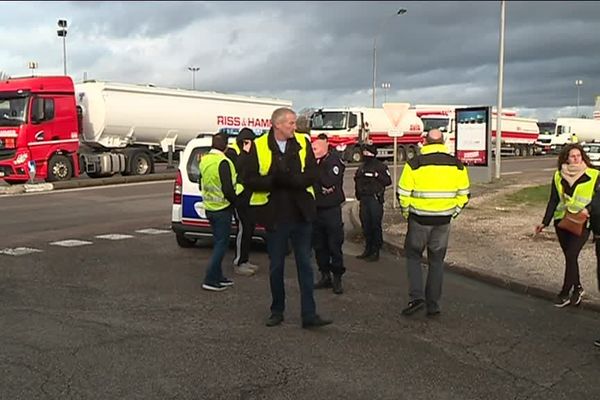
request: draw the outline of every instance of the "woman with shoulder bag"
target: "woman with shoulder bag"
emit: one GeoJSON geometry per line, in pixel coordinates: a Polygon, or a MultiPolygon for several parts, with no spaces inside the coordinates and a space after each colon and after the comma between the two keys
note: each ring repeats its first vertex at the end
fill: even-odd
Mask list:
{"type": "Polygon", "coordinates": [[[572,143],[564,146],[558,157],[558,168],[553,177],[550,197],[542,223],[535,228],[536,234],[541,232],[548,225],[553,217],[556,233],[565,258],[565,269],[563,286],[554,303],[555,307],[564,307],[570,304],[576,306],[580,304],[584,291],[581,285],[579,273],[578,257],[590,234],[588,219],[590,214],[591,204],[599,172],[593,168],[590,160],[580,144],[572,143]],[[582,222],[578,222],[579,218],[582,222]]]}

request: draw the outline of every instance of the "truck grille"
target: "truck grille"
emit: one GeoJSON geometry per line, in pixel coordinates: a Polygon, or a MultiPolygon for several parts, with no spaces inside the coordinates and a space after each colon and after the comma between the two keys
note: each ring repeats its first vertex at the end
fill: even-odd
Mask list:
{"type": "Polygon", "coordinates": [[[0,166],[0,176],[8,176],[13,174],[13,170],[12,167],[8,166],[0,166]]]}
{"type": "Polygon", "coordinates": [[[0,149],[0,160],[3,160],[10,159],[14,157],[16,153],[16,149],[0,149]]]}

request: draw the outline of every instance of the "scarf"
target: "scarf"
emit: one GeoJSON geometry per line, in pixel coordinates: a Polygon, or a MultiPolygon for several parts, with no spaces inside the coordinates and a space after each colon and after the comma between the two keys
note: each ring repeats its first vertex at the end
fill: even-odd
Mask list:
{"type": "Polygon", "coordinates": [[[586,172],[587,166],[583,161],[579,164],[570,164],[566,163],[562,164],[560,173],[562,177],[568,182],[569,186],[573,186],[576,181],[586,172]]]}

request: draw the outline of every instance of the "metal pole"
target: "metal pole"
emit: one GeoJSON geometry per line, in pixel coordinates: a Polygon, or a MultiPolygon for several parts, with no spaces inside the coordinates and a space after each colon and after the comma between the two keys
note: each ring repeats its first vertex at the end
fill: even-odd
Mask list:
{"type": "Polygon", "coordinates": [[[192,69],[193,81],[193,90],[195,90],[195,72],[197,71],[193,70],[192,69]]]}
{"type": "Polygon", "coordinates": [[[393,196],[393,209],[396,209],[398,205],[397,202],[397,197],[396,193],[398,181],[397,174],[397,138],[398,137],[394,136],[393,141],[393,147],[394,145],[393,154],[393,180],[392,184],[393,196]]]}
{"type": "Polygon", "coordinates": [[[67,74],[67,70],[66,51],[66,36],[67,35],[63,36],[63,56],[64,72],[65,77],[67,74]]]}
{"type": "Polygon", "coordinates": [[[576,118],[579,118],[580,114],[579,115],[580,98],[580,86],[582,86],[578,84],[577,87],[577,103],[576,114],[576,118]]]}
{"type": "Polygon", "coordinates": [[[376,35],[374,39],[373,54],[373,72],[372,93],[372,108],[375,108],[376,96],[376,47],[377,37],[376,35]]]}
{"type": "Polygon", "coordinates": [[[499,54],[498,79],[498,93],[497,104],[496,127],[495,156],[495,178],[500,180],[501,174],[501,148],[502,134],[501,125],[502,117],[503,83],[504,46],[505,15],[505,1],[503,0],[501,2],[500,29],[499,54]]]}

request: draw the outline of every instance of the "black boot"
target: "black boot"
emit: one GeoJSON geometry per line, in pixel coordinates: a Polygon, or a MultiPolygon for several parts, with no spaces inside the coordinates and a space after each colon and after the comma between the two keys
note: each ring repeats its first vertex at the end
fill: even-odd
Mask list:
{"type": "Polygon", "coordinates": [[[365,258],[365,261],[370,262],[375,262],[379,260],[379,250],[375,250],[377,251],[374,251],[369,255],[365,258]]]}
{"type": "Polygon", "coordinates": [[[371,253],[371,249],[367,247],[363,252],[363,253],[355,257],[358,259],[364,259],[368,257],[371,253]]]}
{"type": "Polygon", "coordinates": [[[317,289],[330,288],[332,287],[332,283],[331,276],[329,272],[325,273],[326,272],[322,272],[321,274],[321,278],[316,284],[315,282],[314,288],[317,289]]]}
{"type": "Polygon", "coordinates": [[[337,274],[334,274],[332,283],[333,291],[334,294],[341,294],[343,293],[342,280],[342,276],[337,274]]]}

